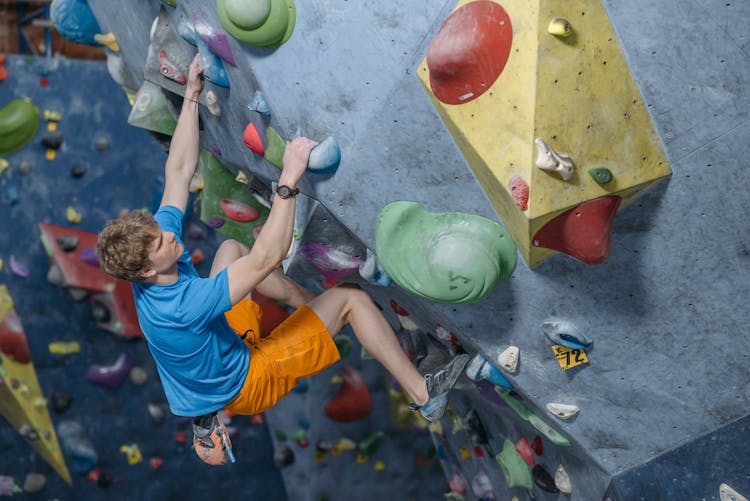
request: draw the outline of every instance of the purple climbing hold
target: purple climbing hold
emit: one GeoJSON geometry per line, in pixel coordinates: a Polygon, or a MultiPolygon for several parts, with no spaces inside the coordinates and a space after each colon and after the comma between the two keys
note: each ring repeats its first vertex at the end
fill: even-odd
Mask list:
{"type": "Polygon", "coordinates": [[[10,267],[13,273],[16,275],[24,278],[29,276],[29,272],[28,268],[16,260],[15,255],[10,255],[10,267]]]}
{"type": "Polygon", "coordinates": [[[82,250],[80,255],[80,259],[84,262],[90,265],[98,267],[100,266],[99,260],[96,251],[96,247],[87,247],[82,250]]]}
{"type": "Polygon", "coordinates": [[[225,222],[224,218],[218,217],[211,217],[206,220],[206,224],[211,227],[214,228],[219,228],[223,226],[225,222]]]}
{"type": "Polygon", "coordinates": [[[360,266],[365,260],[350,255],[338,249],[322,244],[315,242],[309,241],[304,243],[300,246],[299,253],[318,271],[328,280],[338,280],[358,272],[360,266]]]}
{"type": "Polygon", "coordinates": [[[236,63],[226,33],[222,30],[218,29],[210,25],[199,11],[194,11],[193,15],[194,27],[195,31],[212,52],[231,65],[236,67],[236,63]]]}
{"type": "Polygon", "coordinates": [[[212,153],[217,156],[222,156],[222,152],[221,148],[217,145],[216,144],[212,144],[209,148],[212,153]]]}
{"type": "Polygon", "coordinates": [[[135,364],[133,359],[128,353],[122,353],[115,362],[115,363],[109,366],[92,365],[87,369],[86,378],[89,382],[115,389],[119,387],[127,377],[131,368],[135,364]]]}

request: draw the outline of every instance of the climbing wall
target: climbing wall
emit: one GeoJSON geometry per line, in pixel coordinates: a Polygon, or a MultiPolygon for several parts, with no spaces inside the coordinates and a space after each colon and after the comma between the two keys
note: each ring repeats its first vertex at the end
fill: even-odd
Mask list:
{"type": "MultiPolygon", "coordinates": [[[[570,499],[719,499],[721,489],[748,495],[747,373],[744,355],[749,349],[742,318],[748,281],[746,197],[739,180],[747,151],[749,91],[740,83],[747,79],[748,43],[741,29],[750,12],[742,3],[570,1],[391,2],[371,4],[330,1],[313,3],[274,2],[273,33],[263,42],[226,38],[234,64],[225,59],[201,97],[202,145],[236,178],[269,194],[278,175],[279,140],[301,134],[320,141],[333,136],[342,151],[337,171],[305,175],[293,254],[284,265],[289,273],[323,288],[339,281],[361,283],[371,293],[424,368],[464,351],[473,356],[473,370],[451,398],[451,413],[431,428],[439,460],[454,493],[469,498],[554,498],[554,490],[570,491],[570,499]],[[423,286],[379,280],[361,267],[379,246],[377,227],[383,208],[396,201],[414,202],[429,214],[467,214],[483,217],[508,229],[522,256],[503,283],[465,303],[445,296],[468,277],[440,261],[449,283],[427,280],[441,295],[421,294],[423,286]],[[431,50],[452,38],[476,35],[450,16],[479,2],[492,12],[483,29],[506,57],[485,75],[470,63],[482,58],[451,59],[450,51],[431,68],[431,50]],[[479,86],[445,97],[435,84],[453,64],[479,86]],[[516,368],[499,357],[512,345],[520,349],[516,368]],[[263,114],[253,99],[260,90],[271,114],[263,114]]],[[[132,91],[144,85],[156,49],[149,34],[153,21],[164,11],[181,38],[177,43],[191,55],[203,48],[179,34],[181,20],[230,32],[220,21],[228,7],[186,0],[169,7],[153,0],[136,9],[110,2],[90,2],[101,29],[115,34],[132,91]]],[[[180,83],[169,77],[155,84],[167,90],[167,108],[179,106],[180,83]]],[[[265,25],[266,18],[229,12],[251,32],[265,25]]],[[[457,260],[468,244],[464,238],[454,251],[457,260]]]]}

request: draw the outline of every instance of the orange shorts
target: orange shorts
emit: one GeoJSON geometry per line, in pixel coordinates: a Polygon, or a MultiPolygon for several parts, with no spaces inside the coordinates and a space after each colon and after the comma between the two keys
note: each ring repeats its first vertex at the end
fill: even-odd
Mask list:
{"type": "Polygon", "coordinates": [[[243,299],[225,314],[229,324],[250,348],[250,362],[247,376],[240,392],[224,408],[238,414],[254,414],[262,412],[274,405],[291,391],[297,384],[299,379],[311,376],[320,372],[340,359],[338,350],[327,328],[314,311],[305,305],[301,306],[265,338],[261,338],[259,325],[261,314],[260,306],[248,299],[243,299]]]}

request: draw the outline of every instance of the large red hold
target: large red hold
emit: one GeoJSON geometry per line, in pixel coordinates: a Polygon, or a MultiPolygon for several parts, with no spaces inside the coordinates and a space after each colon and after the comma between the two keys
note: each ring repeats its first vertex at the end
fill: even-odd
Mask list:
{"type": "Polygon", "coordinates": [[[370,414],[372,406],[371,396],[369,390],[360,374],[353,368],[349,366],[342,366],[343,380],[338,393],[327,402],[325,406],[325,413],[331,419],[338,422],[350,422],[365,418],[370,414]]]}
{"type": "Polygon", "coordinates": [[[611,234],[614,218],[622,198],[618,196],[606,196],[584,202],[578,206],[563,213],[548,222],[534,235],[532,242],[534,246],[546,248],[567,254],[587,264],[593,265],[603,263],[610,254],[611,244],[611,234]]]}
{"type": "Polygon", "coordinates": [[[31,360],[30,352],[26,337],[16,312],[12,310],[7,312],[0,322],[0,352],[7,356],[16,362],[23,364],[28,364],[31,360]]]}
{"type": "Polygon", "coordinates": [[[428,48],[426,57],[430,75],[430,86],[437,99],[446,104],[462,104],[477,98],[489,89],[501,74],[509,57],[512,41],[512,28],[509,16],[502,6],[490,0],[478,0],[469,3],[456,10],[444,23],[428,48]]]}

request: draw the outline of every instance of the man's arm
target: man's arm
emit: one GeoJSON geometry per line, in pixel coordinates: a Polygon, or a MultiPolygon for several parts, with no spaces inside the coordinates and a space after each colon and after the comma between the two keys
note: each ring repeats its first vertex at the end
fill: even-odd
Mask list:
{"type": "MultiPolygon", "coordinates": [[[[291,245],[293,229],[296,197],[285,199],[275,195],[269,216],[249,253],[228,266],[228,275],[230,298],[232,305],[237,303],[279,266],[291,245]]],[[[279,179],[279,185],[285,185],[294,189],[305,171],[311,150],[318,143],[306,138],[298,138],[287,144],[283,159],[283,169],[279,179]]]]}
{"type": "Polygon", "coordinates": [[[203,88],[202,69],[199,64],[199,58],[197,54],[190,65],[187,86],[181,112],[170,145],[169,153],[165,167],[165,186],[160,206],[171,205],[180,209],[184,215],[189,195],[189,185],[197,167],[199,152],[199,141],[198,98],[203,88]]]}

